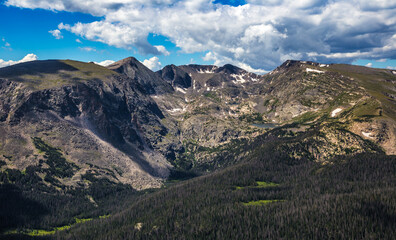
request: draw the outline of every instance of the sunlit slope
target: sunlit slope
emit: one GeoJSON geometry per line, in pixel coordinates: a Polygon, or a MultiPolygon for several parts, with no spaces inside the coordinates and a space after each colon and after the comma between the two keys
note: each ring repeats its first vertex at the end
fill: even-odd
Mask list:
{"type": "Polygon", "coordinates": [[[7,67],[0,68],[0,78],[3,78],[18,82],[23,83],[30,88],[36,90],[48,89],[92,80],[101,79],[103,80],[117,73],[104,67],[91,63],[87,63],[70,60],[46,60],[42,61],[35,61],[23,63],[7,67]]]}

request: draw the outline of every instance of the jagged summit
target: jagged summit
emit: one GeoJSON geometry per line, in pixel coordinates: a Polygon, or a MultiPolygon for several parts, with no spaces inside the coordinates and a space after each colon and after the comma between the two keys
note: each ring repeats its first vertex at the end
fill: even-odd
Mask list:
{"type": "Polygon", "coordinates": [[[162,77],[162,78],[170,83],[173,87],[185,88],[190,88],[191,86],[192,81],[191,77],[187,72],[180,68],[172,64],[173,65],[168,65],[166,66],[162,69],[156,72],[162,77]]]}
{"type": "MultiPolygon", "coordinates": [[[[240,85],[247,85],[262,80],[262,76],[252,73],[230,64],[227,64],[221,67],[213,65],[204,65],[191,64],[187,65],[179,65],[181,66],[170,65],[166,66],[157,72],[162,78],[170,83],[177,90],[183,92],[190,90],[193,92],[199,92],[216,91],[222,89],[234,88],[240,85]]],[[[234,92],[235,90],[230,91],[234,92]]]]}

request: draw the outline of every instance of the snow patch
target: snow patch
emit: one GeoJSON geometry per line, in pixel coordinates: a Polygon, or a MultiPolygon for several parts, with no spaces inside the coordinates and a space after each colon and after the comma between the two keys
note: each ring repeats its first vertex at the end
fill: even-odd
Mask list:
{"type": "Polygon", "coordinates": [[[235,79],[236,80],[232,82],[237,83],[244,83],[247,81],[244,79],[244,75],[240,74],[239,75],[235,74],[233,74],[229,75],[235,79]]]}
{"type": "MultiPolygon", "coordinates": [[[[295,114],[292,115],[292,118],[299,116],[308,112],[309,111],[303,111],[299,112],[295,114]]],[[[315,111],[314,109],[313,111],[315,111]]]]}
{"type": "Polygon", "coordinates": [[[201,69],[197,72],[202,74],[205,73],[214,73],[214,72],[210,70],[206,70],[204,71],[201,69]]]}
{"type": "Polygon", "coordinates": [[[233,116],[234,117],[239,115],[230,111],[228,111],[228,115],[233,116]]]}
{"type": "Polygon", "coordinates": [[[324,73],[324,71],[321,71],[316,69],[306,68],[306,72],[311,72],[320,73],[324,73]]]}
{"type": "Polygon", "coordinates": [[[362,132],[364,131],[360,132],[366,137],[370,138],[374,138],[371,136],[373,134],[370,132],[362,132]]]}
{"type": "Polygon", "coordinates": [[[331,114],[331,117],[335,117],[337,114],[343,110],[342,108],[338,108],[334,110],[333,110],[331,114]]]}
{"type": "Polygon", "coordinates": [[[176,87],[176,90],[183,93],[184,94],[186,94],[186,90],[182,89],[184,88],[176,87]]]}
{"type": "Polygon", "coordinates": [[[209,70],[205,70],[199,69],[198,72],[199,73],[203,74],[201,73],[207,73],[212,74],[210,73],[215,73],[215,70],[218,68],[215,66],[213,66],[212,69],[209,70]]]}
{"type": "Polygon", "coordinates": [[[172,113],[182,111],[182,109],[180,108],[175,108],[173,109],[169,109],[168,111],[172,113]]]}
{"type": "Polygon", "coordinates": [[[393,74],[396,75],[396,71],[392,71],[393,74]]]}
{"type": "Polygon", "coordinates": [[[329,67],[329,65],[325,64],[320,64],[319,67],[329,67]]]}
{"type": "Polygon", "coordinates": [[[167,111],[172,114],[172,113],[176,113],[185,112],[186,110],[185,106],[184,108],[178,108],[168,109],[167,111]]]}

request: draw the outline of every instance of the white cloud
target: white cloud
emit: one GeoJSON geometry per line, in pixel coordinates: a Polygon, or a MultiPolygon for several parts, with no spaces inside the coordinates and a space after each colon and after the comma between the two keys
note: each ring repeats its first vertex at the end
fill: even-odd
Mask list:
{"type": "Polygon", "coordinates": [[[105,60],[101,62],[96,62],[94,63],[102,66],[107,66],[115,62],[116,61],[110,60],[105,60]]]}
{"type": "Polygon", "coordinates": [[[80,50],[88,52],[94,52],[97,50],[95,48],[89,47],[79,47],[80,50]]]}
{"type": "Polygon", "coordinates": [[[148,43],[146,34],[149,34],[145,30],[118,23],[112,23],[104,21],[97,21],[95,22],[84,24],[78,23],[73,26],[66,24],[61,23],[58,27],[60,29],[64,29],[72,32],[89,40],[102,42],[116,47],[129,49],[133,46],[137,47],[141,52],[145,53],[158,54],[158,49],[148,43]]]}
{"type": "Polygon", "coordinates": [[[49,33],[50,33],[57,39],[62,39],[63,37],[61,31],[57,29],[54,30],[49,31],[49,33]]]}
{"type": "Polygon", "coordinates": [[[168,52],[167,50],[164,46],[160,45],[155,45],[154,47],[161,53],[166,56],[169,56],[170,54],[169,50],[168,52]]]}
{"type": "Polygon", "coordinates": [[[372,67],[374,65],[371,63],[372,62],[368,63],[364,66],[368,67],[372,67]]]}
{"type": "Polygon", "coordinates": [[[144,60],[143,63],[145,66],[153,71],[157,71],[157,70],[161,69],[161,62],[159,62],[159,58],[155,56],[149,59],[144,60]]]}
{"type": "Polygon", "coordinates": [[[3,43],[4,41],[4,47],[3,48],[7,49],[11,49],[10,46],[11,48],[11,44],[7,42],[5,38],[3,36],[1,40],[2,40],[3,43]]]}
{"type": "Polygon", "coordinates": [[[9,66],[20,63],[32,61],[36,60],[39,58],[34,54],[27,54],[25,57],[20,60],[15,61],[11,60],[5,61],[7,60],[0,59],[0,67],[4,67],[9,66]]]}
{"type": "Polygon", "coordinates": [[[213,53],[212,52],[208,52],[203,58],[203,60],[208,61],[214,61],[214,65],[221,66],[230,63],[243,69],[249,72],[252,72],[258,74],[264,74],[270,71],[267,70],[261,69],[260,68],[256,69],[245,63],[236,61],[230,58],[226,58],[217,56],[213,53]]]}
{"type": "Polygon", "coordinates": [[[388,66],[385,68],[392,70],[396,70],[396,66],[388,66]]]}
{"type": "Polygon", "coordinates": [[[377,62],[387,62],[387,59],[379,59],[377,60],[375,61],[377,62]]]}
{"type": "Polygon", "coordinates": [[[79,39],[74,40],[78,43],[82,43],[83,42],[79,39]]]}
{"type": "Polygon", "coordinates": [[[59,24],[58,29],[63,29],[89,40],[102,42],[109,45],[127,49],[136,48],[142,53],[156,55],[169,53],[165,48],[151,45],[147,40],[147,36],[151,33],[165,36],[185,53],[212,52],[214,61],[240,63],[255,69],[271,69],[290,57],[308,60],[330,62],[351,62],[357,58],[392,59],[396,58],[396,2],[387,0],[253,0],[245,0],[248,4],[236,7],[214,3],[210,0],[108,0],[6,0],[5,5],[27,8],[39,8],[57,11],[83,12],[96,16],[101,16],[102,20],[89,23],[77,23],[73,25],[59,24]]]}

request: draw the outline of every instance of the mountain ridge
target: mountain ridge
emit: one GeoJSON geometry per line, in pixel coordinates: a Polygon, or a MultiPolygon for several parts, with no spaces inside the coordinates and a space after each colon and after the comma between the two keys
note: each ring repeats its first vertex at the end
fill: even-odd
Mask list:
{"type": "MultiPolygon", "coordinates": [[[[299,150],[291,151],[297,158],[302,147],[313,160],[324,162],[335,155],[354,154],[371,150],[364,141],[372,141],[389,154],[395,154],[396,128],[392,98],[396,91],[392,85],[396,78],[392,71],[342,65],[289,60],[265,75],[258,75],[229,64],[219,67],[211,65],[169,65],[155,73],[131,56],[105,68],[95,64],[66,60],[50,60],[25,63],[0,69],[1,87],[0,119],[3,125],[2,155],[17,158],[15,163],[2,156],[7,165],[22,170],[31,163],[37,164],[36,150],[30,138],[38,137],[70,154],[70,159],[85,170],[79,172],[74,179],[78,179],[87,170],[92,170],[87,164],[101,163],[98,169],[93,169],[100,177],[108,178],[115,182],[127,183],[139,189],[161,185],[161,181],[167,178],[172,170],[198,170],[205,166],[214,166],[212,160],[235,140],[251,140],[269,130],[257,126],[270,123],[281,127],[291,123],[294,127],[283,127],[287,131],[298,134],[314,127],[325,137],[310,140],[306,139],[307,146],[292,146],[299,150]],[[96,160],[83,152],[74,149],[86,149],[99,156],[101,160],[96,160]],[[379,91],[371,85],[373,81],[383,84],[379,91]],[[73,129],[77,137],[68,136],[67,129],[73,129]],[[24,142],[20,149],[14,145],[15,140],[24,142]],[[361,72],[374,77],[370,79],[362,78],[361,72]],[[18,126],[30,130],[23,133],[18,130],[18,126]],[[14,134],[10,133],[9,127],[16,129],[14,134]],[[92,159],[82,163],[81,158],[92,159]],[[139,171],[140,177],[131,177],[139,171]],[[40,123],[36,118],[47,119],[40,123]],[[21,159],[29,154],[28,161],[21,159]],[[83,142],[89,142],[93,147],[88,146],[83,142]],[[120,163],[113,159],[123,159],[120,163]]],[[[74,186],[80,181],[72,181],[74,186]]]]}

